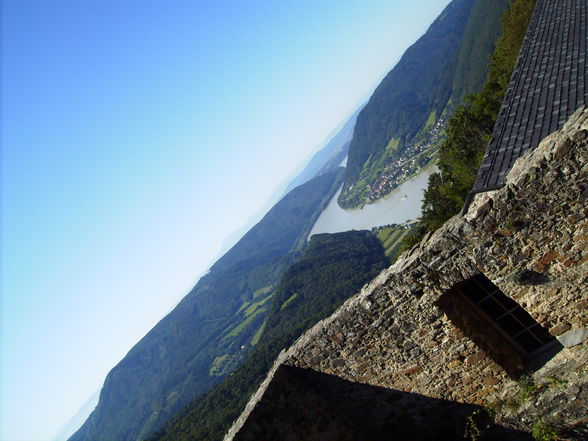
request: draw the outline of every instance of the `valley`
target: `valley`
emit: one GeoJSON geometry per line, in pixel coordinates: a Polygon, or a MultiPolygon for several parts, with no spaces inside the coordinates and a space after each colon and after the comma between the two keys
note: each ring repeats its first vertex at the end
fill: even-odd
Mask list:
{"type": "MultiPolygon", "coordinates": [[[[508,4],[506,0],[454,0],[381,82],[367,104],[352,116],[292,183],[287,194],[216,263],[172,313],[165,317],[109,374],[96,411],[70,441],[121,440],[144,441],[220,440],[266,375],[278,355],[311,328],[329,316],[392,263],[404,249],[410,249],[425,232],[421,221],[424,200],[434,197],[431,182],[452,170],[445,161],[437,165],[437,157],[447,158],[448,140],[454,142],[456,119],[472,103],[463,97],[481,89],[488,72],[487,64],[500,32],[500,19],[508,4]]],[[[451,165],[467,163],[474,170],[478,157],[463,149],[451,155],[451,165]]],[[[454,196],[457,179],[448,183],[443,196],[452,201],[452,209],[463,201],[454,196]]],[[[356,335],[334,334],[328,338],[336,345],[356,335]]],[[[345,364],[342,356],[333,362],[339,367],[345,364]]],[[[455,213],[443,207],[445,217],[455,213]]],[[[460,127],[475,127],[469,121],[460,127]]],[[[317,352],[312,357],[329,357],[317,352]]]]}
{"type": "Polygon", "coordinates": [[[423,193],[427,186],[429,176],[436,171],[436,166],[428,165],[419,170],[413,177],[407,180],[390,193],[371,204],[367,204],[360,208],[343,209],[339,206],[337,199],[341,193],[341,189],[321,214],[311,231],[310,235],[321,233],[332,233],[353,230],[369,229],[389,224],[401,224],[418,219],[420,217],[423,193]]]}

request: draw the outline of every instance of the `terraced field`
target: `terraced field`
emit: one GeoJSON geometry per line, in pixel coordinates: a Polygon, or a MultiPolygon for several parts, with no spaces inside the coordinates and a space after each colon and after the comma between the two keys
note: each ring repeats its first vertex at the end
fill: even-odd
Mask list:
{"type": "Polygon", "coordinates": [[[391,261],[394,261],[401,251],[403,239],[411,232],[415,225],[414,223],[407,226],[402,226],[394,225],[382,228],[377,231],[376,236],[383,246],[385,250],[385,254],[389,257],[391,261]]]}

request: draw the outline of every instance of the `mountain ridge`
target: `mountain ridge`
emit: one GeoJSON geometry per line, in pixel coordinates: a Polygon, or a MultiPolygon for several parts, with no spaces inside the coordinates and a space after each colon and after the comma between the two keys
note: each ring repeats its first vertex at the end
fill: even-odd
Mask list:
{"type": "Polygon", "coordinates": [[[326,145],[313,155],[301,173],[292,180],[286,189],[286,193],[296,187],[321,174],[329,171],[341,165],[347,154],[351,140],[357,117],[363,106],[363,104],[348,117],[341,127],[329,140],[326,145]]]}
{"type": "Polygon", "coordinates": [[[264,331],[257,345],[245,362],[228,377],[201,397],[196,399],[153,436],[148,441],[177,441],[192,439],[220,440],[232,422],[239,414],[248,398],[268,371],[273,361],[282,348],[286,348],[306,329],[327,316],[342,302],[389,264],[383,246],[373,233],[368,231],[350,231],[342,233],[313,235],[304,253],[284,274],[280,281],[264,326],[264,331]]]}
{"type": "Polygon", "coordinates": [[[242,348],[260,326],[268,307],[263,305],[252,316],[246,316],[242,306],[256,295],[271,296],[273,292],[270,288],[298,255],[315,220],[339,187],[342,179],[342,168],[316,178],[293,190],[272,208],[264,218],[201,278],[189,294],[130,350],[127,354],[108,374],[101,392],[99,404],[81,428],[71,437],[71,441],[106,441],[143,439],[194,397],[222,379],[245,354],[242,348]],[[218,375],[210,369],[214,361],[225,354],[227,372],[218,375]]]}

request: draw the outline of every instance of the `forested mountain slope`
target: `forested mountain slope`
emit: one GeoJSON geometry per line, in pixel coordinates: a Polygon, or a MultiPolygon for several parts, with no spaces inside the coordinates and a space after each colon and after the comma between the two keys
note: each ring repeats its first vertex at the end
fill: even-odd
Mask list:
{"type": "MultiPolygon", "coordinates": [[[[348,142],[351,120],[334,139],[330,147],[312,163],[307,176],[320,175],[291,191],[225,255],[221,257],[176,308],[154,327],[107,376],[97,408],[70,441],[145,440],[175,415],[155,439],[218,439],[240,410],[280,349],[288,345],[310,325],[331,312],[341,302],[377,274],[387,260],[380,245],[375,246],[367,233],[318,237],[310,242],[308,253],[298,262],[306,245],[306,238],[318,216],[343,182],[343,169],[320,174],[335,163],[348,142]]],[[[499,31],[499,18],[508,0],[454,0],[419,41],[412,46],[376,90],[369,103],[359,114],[350,147],[345,189],[358,189],[377,179],[393,160],[409,153],[414,146],[431,144],[453,101],[469,92],[485,78],[487,59],[499,31]]],[[[366,193],[348,192],[343,196],[347,204],[363,203],[366,193]]],[[[424,149],[417,161],[426,161],[431,150],[424,149]]]]}
{"type": "Polygon", "coordinates": [[[400,61],[386,76],[375,90],[368,103],[359,113],[349,151],[344,187],[338,201],[342,207],[354,207],[371,201],[385,194],[414,173],[431,159],[438,147],[447,117],[454,105],[460,102],[464,95],[476,92],[486,78],[489,56],[500,33],[500,17],[508,4],[508,0],[453,0],[420,39],[407,49],[400,61]]]}
{"type": "Polygon", "coordinates": [[[299,255],[306,244],[307,235],[318,216],[341,184],[342,168],[320,176],[293,190],[272,208],[263,219],[202,277],[190,293],[140,341],[136,344],[118,365],[113,368],[106,378],[97,408],[70,441],[127,441],[145,438],[196,396],[212,386],[234,369],[255,343],[254,339],[267,313],[277,283],[284,272],[299,255]]]}
{"type": "Polygon", "coordinates": [[[287,270],[278,285],[259,342],[244,363],[222,382],[201,397],[195,399],[186,409],[164,426],[150,441],[180,441],[187,440],[220,441],[228,428],[241,412],[250,395],[258,386],[280,351],[288,346],[307,329],[314,325],[317,321],[330,315],[342,302],[355,293],[389,264],[381,243],[372,232],[364,231],[351,231],[337,234],[322,234],[313,236],[303,256],[287,270]]]}

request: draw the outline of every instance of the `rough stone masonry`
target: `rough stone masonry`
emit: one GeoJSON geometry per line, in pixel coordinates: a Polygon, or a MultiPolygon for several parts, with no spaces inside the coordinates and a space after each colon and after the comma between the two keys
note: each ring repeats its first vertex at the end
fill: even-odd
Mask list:
{"type": "Polygon", "coordinates": [[[464,217],[455,217],[388,268],[328,318],[318,323],[279,356],[268,375],[224,440],[410,440],[459,439],[476,429],[489,439],[530,439],[531,430],[557,430],[560,439],[588,440],[588,355],[586,339],[588,332],[588,110],[584,106],[575,112],[561,130],[546,137],[537,148],[517,160],[502,189],[478,195],[464,217]],[[508,297],[513,300],[557,339],[532,359],[525,356],[469,303],[453,292],[460,283],[482,273],[508,297]]]}

